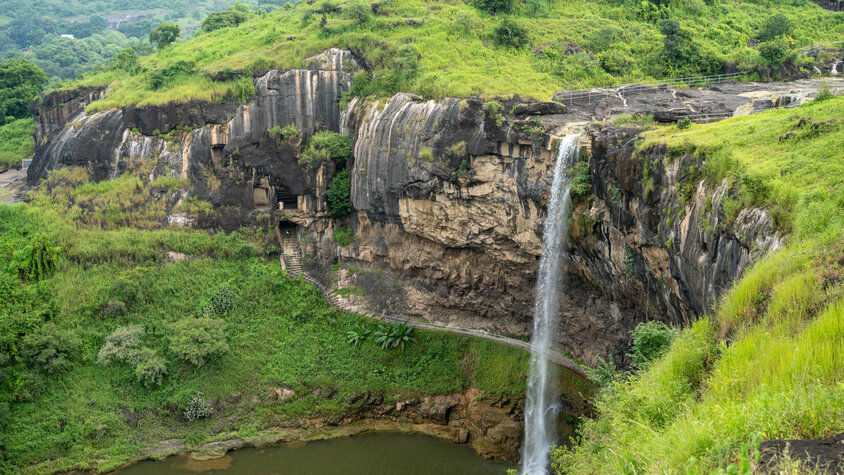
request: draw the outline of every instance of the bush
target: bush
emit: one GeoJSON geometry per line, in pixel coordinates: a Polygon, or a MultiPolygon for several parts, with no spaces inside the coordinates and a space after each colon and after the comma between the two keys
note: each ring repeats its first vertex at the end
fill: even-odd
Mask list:
{"type": "Polygon", "coordinates": [[[507,13],[511,11],[515,0],[474,0],[474,6],[479,9],[491,13],[507,13]]]}
{"type": "Polygon", "coordinates": [[[474,31],[478,24],[478,18],[472,11],[461,11],[456,16],[454,22],[454,29],[463,34],[468,34],[474,31]]]}
{"type": "Polygon", "coordinates": [[[173,64],[163,69],[159,69],[155,70],[150,73],[149,87],[153,90],[158,90],[174,82],[178,79],[192,74],[192,70],[195,65],[195,63],[191,61],[178,61],[173,64]]]}
{"type": "Polygon", "coordinates": [[[338,225],[334,230],[332,234],[332,241],[337,245],[343,247],[348,246],[353,241],[354,237],[354,230],[350,226],[342,225],[338,225]]]}
{"type": "Polygon", "coordinates": [[[682,130],[684,130],[690,128],[692,124],[692,120],[687,117],[686,117],[679,119],[676,123],[677,127],[682,130]]]}
{"type": "Polygon", "coordinates": [[[590,50],[597,51],[602,51],[607,49],[615,43],[622,41],[622,30],[615,26],[605,26],[589,34],[586,39],[586,45],[590,50]]]}
{"type": "Polygon", "coordinates": [[[107,337],[105,342],[98,354],[97,360],[99,364],[107,365],[113,362],[127,362],[131,363],[135,362],[137,353],[141,343],[141,340],[145,332],[144,327],[137,325],[119,327],[107,337]]]}
{"type": "Polygon", "coordinates": [[[39,281],[52,275],[56,269],[61,252],[61,248],[57,246],[53,246],[51,239],[45,234],[39,233],[29,241],[24,248],[14,253],[10,267],[23,281],[39,281]]]}
{"type": "Polygon", "coordinates": [[[222,319],[204,318],[185,318],[172,325],[172,335],[170,339],[170,349],[178,358],[197,366],[202,366],[209,360],[218,356],[228,350],[225,335],[225,323],[222,319]]]}
{"type": "Polygon", "coordinates": [[[190,398],[183,411],[183,415],[187,420],[192,422],[201,419],[205,419],[214,413],[214,408],[201,392],[197,392],[190,398]]]}
{"type": "Polygon", "coordinates": [[[290,124],[284,127],[276,126],[266,130],[269,137],[277,139],[283,143],[291,138],[299,135],[299,132],[297,128],[294,124],[290,124]]]}
{"type": "Polygon", "coordinates": [[[758,40],[763,42],[791,34],[793,27],[793,22],[783,14],[779,13],[768,18],[763,26],[758,33],[756,37],[758,40]]]}
{"type": "Polygon", "coordinates": [[[55,374],[69,369],[72,361],[81,346],[81,340],[76,334],[69,330],[60,330],[54,323],[47,323],[24,337],[21,346],[21,354],[29,367],[51,374],[55,374]]]}
{"type": "Polygon", "coordinates": [[[249,7],[239,3],[226,10],[221,12],[215,12],[211,13],[203,20],[201,28],[203,32],[208,32],[224,28],[237,26],[249,19],[249,7]],[[238,8],[238,5],[242,5],[247,8],[238,8]]]}
{"type": "Polygon", "coordinates": [[[500,46],[507,47],[520,48],[524,46],[529,42],[527,30],[517,22],[509,18],[505,18],[493,31],[493,39],[494,43],[500,46]]]}
{"type": "Polygon", "coordinates": [[[330,214],[334,217],[343,217],[348,215],[353,210],[350,195],[350,180],[348,170],[344,169],[336,173],[328,187],[327,194],[327,201],[330,214]]]}
{"type": "Polygon", "coordinates": [[[161,383],[167,372],[166,361],[153,350],[149,348],[143,348],[134,355],[136,360],[133,371],[136,379],[146,387],[162,384],[161,383]]]}
{"type": "Polygon", "coordinates": [[[320,158],[326,157],[332,159],[340,167],[344,167],[352,156],[354,141],[346,134],[341,134],[330,131],[322,131],[317,133],[310,138],[306,154],[312,149],[320,150],[322,152],[315,154],[320,158]]]}
{"type": "Polygon", "coordinates": [[[576,164],[569,172],[571,178],[570,191],[571,198],[576,201],[589,195],[592,191],[591,184],[590,163],[581,161],[576,164]]]}
{"type": "Polygon", "coordinates": [[[382,349],[399,348],[403,351],[406,345],[415,342],[414,331],[413,327],[408,327],[406,323],[383,324],[375,331],[376,342],[382,349]]]}
{"type": "Polygon", "coordinates": [[[813,100],[815,103],[824,101],[835,97],[835,95],[830,88],[828,82],[825,80],[823,80],[821,88],[818,91],[813,100]]]}
{"type": "Polygon", "coordinates": [[[528,17],[537,18],[545,18],[549,16],[550,10],[550,4],[549,0],[526,0],[524,11],[528,17]]]}
{"type": "Polygon", "coordinates": [[[606,362],[602,358],[598,357],[599,364],[596,368],[587,370],[587,377],[600,388],[606,387],[616,379],[620,374],[611,358],[606,362]]]}
{"type": "Polygon", "coordinates": [[[658,358],[668,351],[671,343],[677,334],[676,330],[661,323],[653,321],[638,324],[631,333],[633,340],[630,355],[632,367],[639,370],[646,368],[652,361],[658,358]]]}
{"type": "Polygon", "coordinates": [[[776,38],[776,39],[760,44],[758,49],[759,49],[760,56],[768,67],[775,68],[785,63],[789,60],[790,50],[788,43],[784,38],[776,38]]]}

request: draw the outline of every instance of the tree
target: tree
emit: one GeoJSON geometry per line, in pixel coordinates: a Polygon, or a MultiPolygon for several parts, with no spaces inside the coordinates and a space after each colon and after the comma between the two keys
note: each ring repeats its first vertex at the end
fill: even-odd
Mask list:
{"type": "Polygon", "coordinates": [[[479,9],[493,14],[510,12],[513,8],[514,0],[474,0],[474,6],[479,9]]]}
{"type": "Polygon", "coordinates": [[[166,23],[161,25],[160,25],[151,31],[149,35],[150,42],[157,45],[158,49],[161,49],[176,41],[180,35],[180,30],[178,25],[170,23],[166,23]]]}
{"type": "Polygon", "coordinates": [[[372,12],[372,8],[368,1],[364,0],[356,0],[344,8],[343,12],[346,17],[355,21],[360,24],[363,24],[369,21],[372,12]]]}
{"type": "Polygon", "coordinates": [[[29,105],[42,90],[47,78],[43,70],[34,64],[24,59],[19,58],[0,63],[0,123],[4,123],[16,118],[25,118],[30,116],[29,105]]]}
{"type": "Polygon", "coordinates": [[[791,34],[790,33],[793,28],[793,22],[783,14],[779,13],[768,18],[762,28],[757,35],[758,40],[763,42],[791,34]]]}
{"type": "Polygon", "coordinates": [[[179,321],[172,326],[173,333],[169,346],[179,359],[189,362],[196,366],[202,366],[206,361],[223,353],[228,349],[225,336],[225,324],[222,319],[204,318],[187,318],[179,321]]]}
{"type": "Polygon", "coordinates": [[[252,12],[248,5],[238,2],[227,10],[220,12],[216,12],[209,14],[203,22],[201,27],[202,31],[207,32],[213,31],[218,29],[237,26],[242,23],[248,20],[252,12]]]}
{"type": "Polygon", "coordinates": [[[48,323],[24,337],[21,347],[21,352],[28,366],[45,372],[49,374],[56,374],[70,368],[71,362],[77,354],[81,346],[81,340],[76,334],[69,330],[62,330],[52,323],[48,323]]]}
{"type": "Polygon", "coordinates": [[[505,18],[493,31],[493,40],[497,45],[507,47],[520,48],[528,43],[528,33],[526,29],[517,22],[509,18],[505,18]]]}

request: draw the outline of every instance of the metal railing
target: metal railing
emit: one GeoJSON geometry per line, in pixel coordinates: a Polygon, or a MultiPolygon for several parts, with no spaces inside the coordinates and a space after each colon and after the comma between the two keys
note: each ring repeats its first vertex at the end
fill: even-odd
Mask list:
{"type": "Polygon", "coordinates": [[[619,85],[586,89],[562,91],[554,94],[554,99],[566,103],[566,99],[570,103],[586,99],[587,103],[591,102],[593,98],[612,97],[622,98],[626,95],[630,95],[648,91],[682,87],[699,87],[705,85],[736,81],[747,76],[747,73],[729,73],[723,74],[656,80],[619,85]]]}

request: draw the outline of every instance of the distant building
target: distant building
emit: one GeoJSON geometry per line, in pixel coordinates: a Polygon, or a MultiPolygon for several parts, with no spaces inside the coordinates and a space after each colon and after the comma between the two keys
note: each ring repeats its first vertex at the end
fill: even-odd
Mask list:
{"type": "Polygon", "coordinates": [[[74,35],[70,34],[61,34],[60,36],[63,38],[75,39],[74,35]]]}

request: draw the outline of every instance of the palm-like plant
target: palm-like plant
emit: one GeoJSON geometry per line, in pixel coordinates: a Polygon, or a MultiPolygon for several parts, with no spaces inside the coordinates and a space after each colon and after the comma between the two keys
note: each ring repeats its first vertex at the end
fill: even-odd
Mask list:
{"type": "Polygon", "coordinates": [[[363,343],[370,332],[370,330],[361,324],[355,324],[352,330],[347,331],[347,342],[355,346],[358,346],[363,343]]]}
{"type": "Polygon", "coordinates": [[[404,350],[405,346],[416,341],[414,335],[414,329],[405,323],[399,324],[381,324],[376,332],[376,342],[382,349],[397,348],[404,350]]]}

